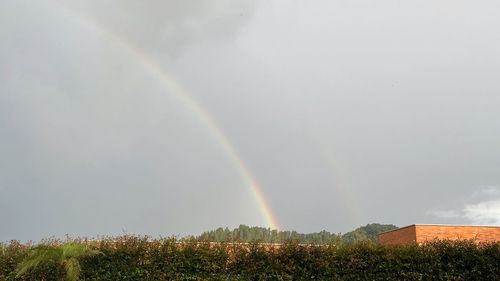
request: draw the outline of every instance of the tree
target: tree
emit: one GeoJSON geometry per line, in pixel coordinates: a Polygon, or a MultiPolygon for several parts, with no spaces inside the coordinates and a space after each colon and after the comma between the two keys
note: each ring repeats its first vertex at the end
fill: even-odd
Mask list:
{"type": "Polygon", "coordinates": [[[41,263],[48,262],[54,262],[59,266],[59,270],[64,270],[65,274],[65,279],[69,281],[76,281],[81,272],[81,268],[78,259],[80,257],[91,256],[101,254],[101,252],[93,249],[84,244],[66,243],[58,246],[39,245],[32,249],[28,255],[17,267],[17,277],[18,277],[35,268],[41,263]]]}
{"type": "Polygon", "coordinates": [[[226,227],[225,229],[221,228],[203,233],[197,238],[206,239],[216,242],[223,242],[229,240],[240,242],[263,242],[282,243],[291,240],[301,243],[328,244],[342,241],[348,244],[356,243],[356,242],[375,238],[379,233],[398,228],[393,225],[378,224],[374,223],[361,227],[342,236],[323,230],[319,232],[305,234],[294,231],[280,231],[262,227],[250,227],[243,224],[231,231],[226,227]]]}
{"type": "Polygon", "coordinates": [[[397,226],[390,224],[381,224],[374,223],[370,224],[365,225],[367,226],[360,227],[354,230],[343,235],[342,238],[347,244],[351,244],[355,243],[359,241],[376,238],[378,234],[390,230],[397,229],[397,226]]]}

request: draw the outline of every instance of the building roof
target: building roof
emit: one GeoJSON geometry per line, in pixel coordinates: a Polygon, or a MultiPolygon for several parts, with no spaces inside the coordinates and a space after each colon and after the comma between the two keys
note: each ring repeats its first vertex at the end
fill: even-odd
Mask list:
{"type": "Polygon", "coordinates": [[[455,227],[485,227],[496,228],[500,228],[500,226],[484,225],[466,225],[448,224],[411,224],[413,225],[409,225],[395,229],[382,232],[378,234],[378,235],[390,232],[396,231],[407,228],[415,226],[441,226],[448,227],[446,226],[455,227]]]}

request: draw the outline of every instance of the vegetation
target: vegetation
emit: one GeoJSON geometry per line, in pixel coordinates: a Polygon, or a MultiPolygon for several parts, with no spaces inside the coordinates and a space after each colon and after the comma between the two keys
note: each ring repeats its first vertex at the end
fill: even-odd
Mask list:
{"type": "Polygon", "coordinates": [[[23,260],[23,261],[19,263],[16,269],[16,277],[18,278],[23,276],[27,273],[36,269],[41,264],[55,264],[55,271],[51,271],[54,276],[58,276],[60,280],[76,281],[80,275],[81,269],[78,258],[93,256],[101,253],[101,252],[90,248],[88,245],[80,243],[65,243],[61,245],[53,245],[41,244],[33,248],[23,260]]]}
{"type": "MultiPolygon", "coordinates": [[[[180,241],[173,238],[156,240],[140,237],[125,236],[106,240],[75,242],[83,248],[89,247],[103,253],[99,255],[83,255],[73,256],[81,266],[80,280],[500,280],[500,243],[475,244],[471,241],[437,241],[419,246],[415,244],[404,246],[382,246],[371,240],[351,244],[312,246],[289,241],[279,246],[266,244],[208,243],[202,240],[191,239],[180,241]]],[[[43,249],[51,251],[61,248],[53,244],[45,244],[34,247],[29,245],[22,245],[15,241],[8,244],[2,244],[0,254],[0,280],[60,280],[61,259],[45,259],[36,266],[19,276],[16,271],[17,264],[31,257],[34,249],[43,249]]]]}
{"type": "Polygon", "coordinates": [[[241,225],[238,227],[231,231],[227,228],[219,228],[215,230],[202,233],[197,239],[208,240],[216,242],[227,242],[231,241],[244,242],[278,243],[292,240],[301,243],[328,244],[337,239],[337,235],[326,231],[322,231],[317,233],[304,234],[293,231],[283,231],[271,230],[270,228],[256,227],[250,227],[245,225],[241,225]]]}
{"type": "Polygon", "coordinates": [[[352,244],[357,242],[366,240],[371,239],[377,239],[377,234],[398,228],[397,226],[390,224],[380,224],[374,223],[372,224],[367,224],[366,226],[360,227],[352,231],[347,233],[342,236],[342,241],[348,244],[352,244]]]}
{"type": "Polygon", "coordinates": [[[278,231],[267,228],[259,227],[250,227],[245,225],[241,225],[232,231],[227,228],[219,228],[215,230],[202,233],[197,239],[209,240],[216,242],[226,242],[230,241],[247,242],[282,243],[289,241],[295,241],[304,244],[330,244],[335,242],[340,239],[345,243],[350,244],[357,242],[374,238],[378,233],[398,228],[394,225],[390,224],[378,224],[374,223],[356,229],[343,235],[334,234],[324,230],[320,232],[305,234],[299,233],[295,231],[278,231]]]}

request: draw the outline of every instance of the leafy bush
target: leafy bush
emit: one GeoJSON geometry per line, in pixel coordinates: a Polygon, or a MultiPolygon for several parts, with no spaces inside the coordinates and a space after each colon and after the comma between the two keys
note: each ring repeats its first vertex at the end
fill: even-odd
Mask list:
{"type": "MultiPolygon", "coordinates": [[[[490,243],[476,244],[471,241],[437,241],[421,245],[382,246],[371,240],[353,244],[303,245],[290,241],[281,245],[265,244],[210,243],[206,241],[192,239],[184,240],[168,239],[152,240],[145,237],[125,236],[95,241],[82,241],[78,242],[102,253],[98,255],[84,255],[76,257],[81,267],[80,280],[500,280],[500,243],[490,243]]],[[[49,259],[16,278],[16,268],[33,250],[41,246],[22,245],[15,241],[0,246],[0,280],[57,280],[63,276],[58,263],[49,259]]],[[[45,243],[43,248],[59,247],[57,243],[45,243]]]]}

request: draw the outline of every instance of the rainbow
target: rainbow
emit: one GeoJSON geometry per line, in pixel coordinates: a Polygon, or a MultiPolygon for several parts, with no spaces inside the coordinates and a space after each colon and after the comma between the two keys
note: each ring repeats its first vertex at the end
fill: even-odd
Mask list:
{"type": "Polygon", "coordinates": [[[232,161],[243,179],[245,179],[259,207],[260,211],[268,226],[272,229],[279,229],[278,223],[269,205],[266,200],[261,188],[234,146],[220,128],[195,99],[184,89],[181,86],[169,73],[164,70],[151,58],[145,53],[135,46],[122,38],[112,31],[84,17],[70,9],[52,2],[54,7],[73,20],[84,26],[91,28],[103,35],[119,47],[127,52],[143,66],[153,75],[162,82],[169,91],[172,94],[191,110],[208,129],[218,141],[223,148],[227,155],[232,161]]]}
{"type": "MultiPolygon", "coordinates": [[[[335,145],[335,139],[324,134],[322,132],[318,126],[317,122],[313,122],[310,118],[314,113],[306,109],[311,107],[305,107],[306,110],[302,116],[304,118],[305,126],[303,126],[310,138],[311,142],[318,151],[325,165],[330,172],[329,174],[332,187],[335,188],[337,193],[343,202],[353,225],[362,225],[366,221],[363,213],[356,201],[351,186],[348,174],[344,165],[340,165],[342,162],[339,157],[334,148],[338,146],[335,145]]],[[[315,120],[321,120],[318,115],[315,120]]],[[[307,103],[304,99],[303,104],[307,103]]]]}

